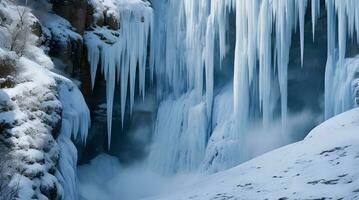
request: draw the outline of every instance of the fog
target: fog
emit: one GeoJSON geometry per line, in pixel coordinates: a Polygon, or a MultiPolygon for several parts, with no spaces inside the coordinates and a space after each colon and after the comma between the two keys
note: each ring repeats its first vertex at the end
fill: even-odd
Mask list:
{"type": "MultiPolygon", "coordinates": [[[[207,176],[202,172],[195,172],[188,174],[179,174],[170,176],[161,174],[161,172],[155,171],[149,168],[145,160],[136,162],[131,164],[121,164],[118,158],[105,154],[101,154],[87,164],[78,167],[78,183],[80,194],[84,199],[91,200],[111,200],[115,199],[124,200],[135,200],[167,193],[186,186],[196,181],[202,176],[207,176]]],[[[262,130],[258,124],[252,124],[249,134],[244,138],[245,152],[243,156],[248,160],[263,154],[269,151],[290,143],[303,139],[313,127],[322,121],[322,115],[306,110],[289,116],[287,130],[285,134],[282,133],[282,128],[280,120],[273,122],[268,130],[262,130]]]]}
{"type": "Polygon", "coordinates": [[[89,200],[111,200],[115,199],[122,200],[134,200],[169,192],[189,184],[201,177],[197,174],[184,174],[173,176],[164,176],[149,169],[146,166],[145,162],[134,164],[130,166],[122,166],[116,157],[114,157],[104,154],[102,154],[94,159],[88,164],[78,167],[78,183],[80,195],[83,198],[89,200]]]}

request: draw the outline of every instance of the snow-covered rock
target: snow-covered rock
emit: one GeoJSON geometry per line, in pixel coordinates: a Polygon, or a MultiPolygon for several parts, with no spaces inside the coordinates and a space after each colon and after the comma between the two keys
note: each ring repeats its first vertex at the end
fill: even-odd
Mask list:
{"type": "MultiPolygon", "coordinates": [[[[85,145],[90,120],[89,111],[80,91],[72,81],[52,72],[54,65],[52,61],[37,44],[38,37],[31,32],[31,24],[38,21],[28,8],[6,1],[1,1],[0,12],[7,20],[0,24],[0,87],[0,144],[1,148],[0,155],[0,185],[9,188],[9,193],[0,192],[0,198],[9,199],[51,199],[77,199],[77,195],[75,179],[76,173],[77,152],[72,140],[85,145]],[[10,34],[9,29],[27,36],[18,38],[10,34]],[[21,45],[21,51],[13,50],[12,45],[14,41],[21,45]]],[[[47,24],[49,29],[53,28],[52,32],[59,31],[57,25],[62,25],[57,18],[53,18],[53,24],[47,24]]],[[[70,33],[63,32],[57,34],[57,36],[61,34],[65,37],[70,33]]]]}
{"type": "Polygon", "coordinates": [[[1,100],[4,106],[0,115],[0,122],[2,126],[0,141],[7,146],[8,152],[10,160],[6,163],[9,170],[5,172],[11,176],[10,187],[17,191],[20,198],[26,199],[34,197],[42,199],[60,198],[62,193],[62,187],[55,176],[56,168],[59,157],[60,148],[54,138],[59,134],[59,130],[61,119],[61,114],[62,106],[57,97],[56,81],[52,76],[50,71],[37,63],[32,61],[25,57],[17,57],[17,74],[15,77],[15,83],[13,87],[5,88],[1,89],[1,100]]]}
{"type": "Polygon", "coordinates": [[[261,156],[242,164],[235,168],[200,179],[194,183],[183,188],[172,191],[165,195],[158,197],[148,198],[157,200],[162,199],[180,200],[190,199],[197,200],[220,199],[359,199],[359,174],[358,170],[359,164],[359,109],[357,108],[330,119],[312,130],[304,140],[294,144],[289,145],[261,156]]]}

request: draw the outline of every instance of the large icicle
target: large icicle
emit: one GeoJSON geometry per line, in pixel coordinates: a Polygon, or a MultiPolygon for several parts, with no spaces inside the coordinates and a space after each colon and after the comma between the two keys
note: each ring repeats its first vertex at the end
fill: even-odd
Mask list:
{"type": "Polygon", "coordinates": [[[305,15],[307,4],[307,0],[297,0],[298,8],[299,12],[299,16],[300,32],[300,37],[301,59],[301,63],[303,67],[304,51],[304,31],[305,15]]]}
{"type": "Polygon", "coordinates": [[[248,60],[249,57],[247,53],[248,38],[248,34],[247,11],[246,5],[247,1],[241,0],[236,2],[236,46],[235,51],[234,74],[234,83],[233,87],[234,93],[234,115],[236,120],[237,120],[236,124],[238,132],[243,134],[245,130],[245,126],[248,125],[249,107],[249,71],[248,60]]]}
{"type": "Polygon", "coordinates": [[[320,0],[311,0],[311,10],[312,14],[311,12],[312,18],[312,27],[313,41],[314,43],[315,37],[315,32],[316,22],[320,14],[320,0]]]}
{"type": "Polygon", "coordinates": [[[270,99],[271,89],[271,81],[272,55],[271,51],[272,47],[271,37],[272,33],[272,14],[269,8],[269,1],[265,0],[261,6],[259,17],[259,31],[258,29],[259,37],[258,35],[259,40],[258,44],[259,54],[259,90],[260,106],[263,114],[263,127],[266,128],[268,127],[271,120],[271,103],[270,99]]]}
{"type": "Polygon", "coordinates": [[[328,42],[327,49],[327,59],[325,77],[325,118],[327,119],[333,116],[333,112],[332,107],[333,103],[332,95],[333,97],[332,87],[333,83],[332,81],[334,76],[336,61],[337,63],[336,46],[335,48],[336,32],[336,21],[335,14],[334,5],[333,1],[329,0],[326,1],[327,17],[327,32],[328,34],[327,38],[328,42]]]}

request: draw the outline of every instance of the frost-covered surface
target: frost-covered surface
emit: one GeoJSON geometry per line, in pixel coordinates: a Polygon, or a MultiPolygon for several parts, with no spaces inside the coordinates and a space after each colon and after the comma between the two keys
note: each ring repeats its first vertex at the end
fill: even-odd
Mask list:
{"type": "MultiPolygon", "coordinates": [[[[106,95],[107,99],[108,145],[110,149],[111,138],[114,95],[116,80],[120,83],[121,90],[121,117],[124,122],[127,95],[129,90],[130,108],[132,112],[134,102],[136,79],[138,79],[139,92],[143,97],[145,93],[146,67],[147,61],[147,50],[152,23],[152,8],[149,7],[149,2],[140,0],[120,0],[108,4],[117,6],[115,10],[119,13],[118,20],[119,18],[120,29],[116,31],[109,30],[105,27],[94,27],[94,30],[86,33],[84,39],[88,49],[88,59],[90,64],[92,84],[94,87],[98,64],[100,60],[101,71],[106,79],[106,95]]],[[[107,3],[113,1],[105,1],[104,7],[107,3]]]]}
{"type": "Polygon", "coordinates": [[[276,150],[254,159],[230,170],[219,173],[200,179],[195,183],[181,189],[178,188],[161,197],[154,197],[148,199],[169,199],[173,200],[186,199],[200,199],[204,200],[213,199],[313,199],[355,199],[359,198],[359,174],[357,169],[359,166],[359,137],[358,133],[359,125],[359,109],[354,109],[331,119],[325,122],[310,132],[308,136],[302,141],[276,150]]]}

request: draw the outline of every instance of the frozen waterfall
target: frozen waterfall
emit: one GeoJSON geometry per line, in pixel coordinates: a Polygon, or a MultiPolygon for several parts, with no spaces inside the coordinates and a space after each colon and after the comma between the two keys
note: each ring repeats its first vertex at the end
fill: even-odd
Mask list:
{"type": "MultiPolygon", "coordinates": [[[[276,121],[280,121],[282,138],[288,130],[288,68],[290,57],[291,42],[295,32],[299,34],[300,60],[302,67],[304,62],[305,21],[307,13],[311,14],[313,42],[316,37],[316,26],[321,10],[320,0],[166,0],[154,0],[150,2],[138,0],[118,0],[120,30],[112,30],[96,27],[84,37],[89,50],[88,57],[91,67],[92,83],[94,86],[98,64],[106,80],[107,92],[108,147],[111,142],[112,114],[116,80],[120,90],[122,123],[124,119],[126,103],[132,111],[137,82],[139,95],[145,96],[146,77],[150,77],[156,88],[159,106],[153,139],[153,146],[148,159],[152,166],[166,172],[186,171],[201,168],[208,171],[214,171],[230,167],[245,159],[243,140],[249,133],[250,123],[259,122],[261,129],[265,130],[276,121]],[[232,80],[226,80],[226,91],[216,86],[219,78],[214,74],[224,68],[233,68],[232,80]],[[230,145],[225,146],[216,142],[222,138],[229,138],[230,145]],[[217,162],[217,169],[211,169],[212,162],[217,162]],[[225,166],[219,166],[224,159],[225,166]],[[225,60],[231,59],[230,66],[225,60]],[[224,121],[215,117],[222,116],[224,121]],[[220,98],[224,96],[232,100],[220,98]],[[279,109],[275,109],[278,103],[279,109]]],[[[345,60],[347,38],[359,41],[359,13],[354,11],[359,9],[359,2],[350,0],[339,1],[333,0],[326,0],[326,10],[328,17],[328,58],[326,70],[325,111],[326,118],[353,106],[353,90],[349,93],[349,80],[345,86],[338,86],[346,76],[354,77],[354,69],[339,69],[351,62],[345,60]],[[333,99],[340,90],[341,100],[333,99]],[[342,102],[339,109],[334,106],[338,101],[342,102]]]]}
{"type": "Polygon", "coordinates": [[[355,94],[351,85],[355,78],[355,67],[356,65],[353,60],[345,60],[346,48],[348,37],[359,44],[359,12],[354,12],[359,9],[359,1],[335,1],[327,0],[326,2],[328,26],[328,54],[325,78],[325,118],[327,119],[354,107],[355,103],[354,102],[355,94]],[[356,38],[354,37],[356,32],[356,38]]]}

